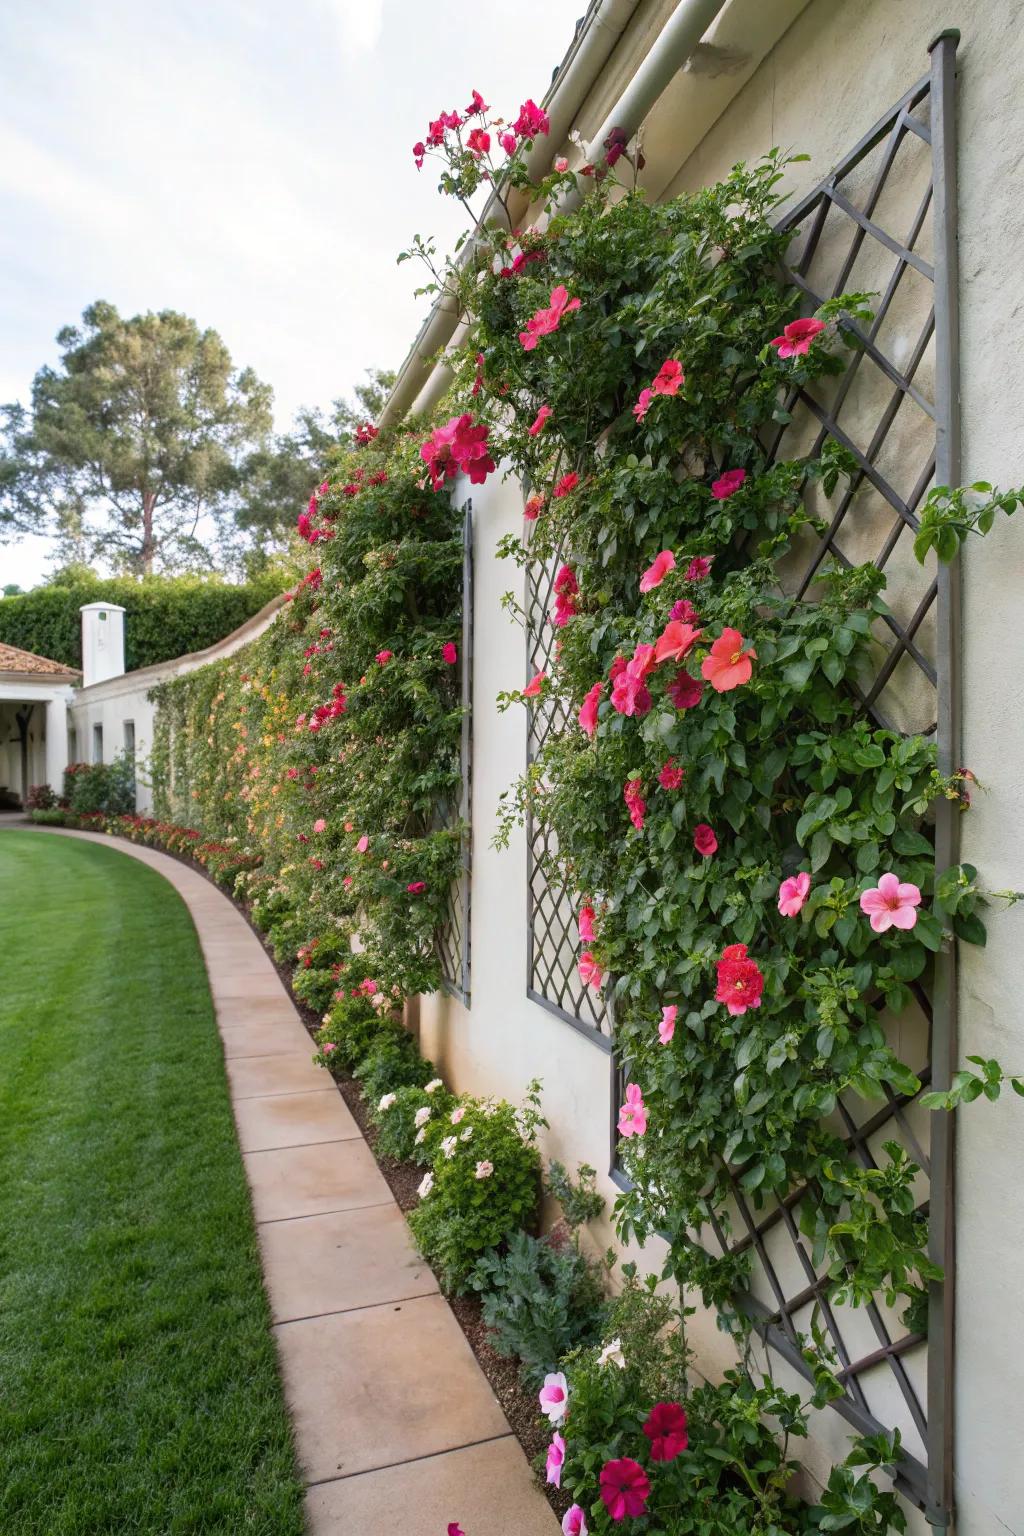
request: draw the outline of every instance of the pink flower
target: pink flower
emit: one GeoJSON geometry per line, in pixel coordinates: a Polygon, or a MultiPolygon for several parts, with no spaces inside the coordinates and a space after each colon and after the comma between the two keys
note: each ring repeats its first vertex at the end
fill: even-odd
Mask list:
{"type": "Polygon", "coordinates": [[[681,787],[684,777],[684,770],[676,764],[674,757],[669,757],[663,765],[658,776],[658,781],[662,788],[671,791],[681,787]]]}
{"type": "Polygon", "coordinates": [[[717,978],[716,1001],[726,1004],[731,1016],[741,1016],[749,1010],[760,1006],[764,985],[764,978],[755,962],[749,959],[747,945],[735,944],[725,947],[717,964],[717,978]]]}
{"type": "Polygon", "coordinates": [[[583,1508],[578,1504],[574,1503],[563,1517],[561,1529],[564,1536],[588,1536],[588,1529],[583,1508]]]}
{"type": "Polygon", "coordinates": [[[585,951],[581,954],[578,964],[578,972],[583,985],[591,987],[595,990],[599,990],[603,976],[603,971],[600,965],[589,951],[585,951]]]}
{"type": "Polygon", "coordinates": [[[670,620],[656,643],[655,658],[659,664],[665,660],[682,661],[702,634],[702,630],[680,620],[670,620]]]}
{"type": "Polygon", "coordinates": [[[547,114],[530,98],[520,108],[519,116],[512,125],[513,131],[521,138],[534,138],[539,134],[548,135],[550,128],[550,124],[547,114]]]}
{"type": "Polygon", "coordinates": [[[756,659],[756,652],[753,648],[743,649],[743,637],[737,630],[727,627],[712,645],[710,653],[702,662],[702,675],[718,693],[729,691],[749,681],[752,674],[752,659],[756,659]]]}
{"type": "Polygon", "coordinates": [[[712,562],[710,558],[702,557],[695,557],[690,561],[686,573],[686,581],[695,582],[706,578],[710,573],[712,562]]]}
{"type": "Polygon", "coordinates": [[[470,103],[463,111],[467,117],[478,114],[483,115],[487,113],[490,109],[489,105],[484,102],[482,95],[475,88],[472,92],[472,99],[470,103]]]}
{"type": "Polygon", "coordinates": [[[544,495],[534,495],[528,499],[524,507],[523,515],[526,520],[533,521],[537,519],[544,506],[544,495]]]}
{"type": "Polygon", "coordinates": [[[632,824],[636,830],[642,831],[645,823],[646,802],[642,799],[642,781],[638,778],[631,778],[626,781],[623,791],[624,800],[627,806],[632,824]]]}
{"type": "Polygon", "coordinates": [[[563,1436],[556,1430],[547,1451],[546,1466],[546,1482],[560,1488],[562,1468],[565,1458],[566,1443],[563,1436]]]}
{"type": "Polygon", "coordinates": [[[453,666],[457,664],[458,658],[457,648],[453,642],[446,642],[442,649],[442,658],[445,664],[453,666]]]}
{"type": "MultiPolygon", "coordinates": [[[[476,1180],[481,1181],[490,1177],[494,1171],[494,1166],[492,1162],[488,1160],[482,1160],[477,1162],[475,1169],[474,1176],[476,1180]]],[[[468,1133],[463,1133],[465,1137],[468,1133]]]]}
{"type": "Polygon", "coordinates": [[[426,147],[422,141],[418,141],[413,147],[412,151],[417,169],[421,169],[424,162],[426,147]]]}
{"type": "Polygon", "coordinates": [[[663,550],[640,578],[639,589],[641,593],[646,593],[659,586],[664,579],[675,567],[676,563],[674,553],[669,550],[663,550]]]}
{"type": "Polygon", "coordinates": [[[376,981],[370,978],[366,978],[359,986],[358,991],[367,996],[373,996],[377,993],[378,989],[376,981]]]}
{"type": "Polygon", "coordinates": [[[563,628],[578,611],[575,600],[579,593],[579,586],[573,568],[564,564],[557,573],[554,584],[556,599],[555,611],[552,617],[552,622],[556,627],[563,628]]]}
{"type": "Polygon", "coordinates": [[[782,335],[773,339],[770,344],[777,349],[779,360],[807,354],[813,341],[826,328],[823,321],[812,318],[798,320],[786,325],[782,335]]]}
{"type": "Polygon", "coordinates": [[[685,381],[685,377],[681,363],[674,359],[670,359],[663,363],[652,384],[653,393],[674,396],[685,381]]]}
{"type": "Polygon", "coordinates": [[[628,663],[624,662],[617,670],[613,667],[614,675],[611,700],[614,709],[622,715],[642,717],[652,708],[652,701],[646,680],[654,664],[654,646],[637,646],[633,657],[628,663]]]}
{"type": "Polygon", "coordinates": [[[644,1135],[647,1128],[646,1110],[639,1085],[631,1083],[626,1085],[625,1102],[620,1106],[618,1120],[618,1130],[620,1135],[625,1138],[644,1135]]]}
{"type": "Polygon", "coordinates": [[[700,624],[699,614],[690,601],[686,599],[681,599],[674,604],[669,616],[669,621],[678,621],[695,625],[700,624]]]}
{"type": "Polygon", "coordinates": [[[547,421],[553,414],[552,409],[544,403],[539,409],[536,417],[533,423],[528,429],[528,434],[535,437],[542,431],[547,421]]]}
{"type": "Polygon", "coordinates": [[[603,682],[596,682],[588,692],[578,713],[579,724],[589,738],[593,738],[598,724],[598,708],[603,694],[604,686],[603,682]]]}
{"type": "Polygon", "coordinates": [[[580,909],[577,921],[580,940],[584,942],[593,942],[596,937],[594,930],[594,922],[595,912],[593,906],[585,905],[580,909]]]}
{"type": "Polygon", "coordinates": [[[465,473],[473,484],[482,484],[495,468],[495,464],[489,453],[487,441],[489,429],[483,425],[473,425],[471,414],[465,413],[461,416],[451,418],[445,426],[436,429],[420,447],[420,456],[428,466],[432,488],[436,491],[449,479],[453,478],[460,472],[465,473]]]}
{"type": "Polygon", "coordinates": [[[675,1459],[688,1445],[687,1419],[685,1412],[678,1403],[662,1402],[655,1405],[641,1428],[650,1442],[651,1461],[667,1462],[675,1459]]]}
{"type": "Polygon", "coordinates": [[[466,1536],[461,1526],[458,1522],[450,1522],[447,1527],[447,1536],[466,1536]]]}
{"type": "Polygon", "coordinates": [[[384,666],[392,658],[394,653],[389,650],[382,650],[376,654],[375,659],[380,666],[384,666]]]}
{"type": "Polygon", "coordinates": [[[490,148],[490,136],[482,127],[474,127],[467,136],[466,143],[468,149],[479,157],[488,152],[490,148]]]}
{"type": "Polygon", "coordinates": [[[644,388],[641,392],[636,403],[633,408],[633,413],[638,422],[643,421],[650,407],[653,402],[654,396],[653,390],[649,388],[644,388]]]}
{"type": "Polygon", "coordinates": [[[579,475],[575,472],[569,472],[560,479],[553,489],[552,495],[554,499],[561,499],[568,495],[579,484],[579,475]]]}
{"type": "Polygon", "coordinates": [[[499,136],[499,143],[506,153],[511,156],[515,153],[517,146],[517,140],[515,134],[511,132],[505,132],[499,136]]]}
{"type": "Polygon", "coordinates": [[[535,675],[523,690],[523,697],[537,697],[543,692],[543,686],[547,676],[546,672],[542,670],[535,675]]]}
{"type": "Polygon", "coordinates": [[[693,843],[696,851],[703,857],[710,857],[718,850],[718,840],[712,828],[708,824],[700,823],[694,829],[693,843]]]}
{"type": "Polygon", "coordinates": [[[901,882],[893,872],[881,875],[877,887],[866,890],[860,895],[860,909],[870,917],[871,928],[876,932],[886,932],[891,926],[904,931],[914,928],[918,917],[917,909],[922,899],[921,890],[913,883],[901,882]]]}
{"type": "Polygon", "coordinates": [[[539,1396],[539,1403],[541,1411],[553,1426],[558,1425],[565,1416],[568,1402],[568,1382],[563,1372],[546,1374],[539,1396]]]}
{"type": "Polygon", "coordinates": [[[577,297],[570,299],[567,290],[562,284],[552,289],[549,307],[538,309],[528,322],[526,330],[518,334],[524,350],[531,351],[535,349],[541,336],[558,331],[563,316],[579,308],[582,301],[577,297]]]}
{"type": "Polygon", "coordinates": [[[703,691],[703,682],[694,678],[684,669],[680,669],[675,678],[666,690],[667,696],[679,711],[695,707],[700,702],[703,691]]]}
{"type": "Polygon", "coordinates": [[[778,910],[784,917],[795,917],[800,913],[807,899],[811,886],[810,873],[802,872],[782,881],[778,893],[778,910]]]}
{"type": "Polygon", "coordinates": [[[658,1027],[659,1031],[659,1041],[664,1045],[670,1043],[674,1036],[678,1012],[678,1005],[670,1005],[662,1007],[662,1017],[658,1027]]]}
{"type": "Polygon", "coordinates": [[[554,164],[554,170],[560,174],[564,174],[568,169],[569,162],[567,158],[563,156],[555,157],[554,164]]]}
{"type": "Polygon", "coordinates": [[[356,846],[356,851],[362,854],[368,850],[369,844],[369,839],[368,835],[364,834],[358,839],[356,846]]]}
{"type": "Polygon", "coordinates": [[[313,825],[313,829],[314,833],[321,833],[325,831],[327,826],[327,821],[323,818],[318,818],[313,825]]]}
{"type": "Polygon", "coordinates": [[[720,501],[728,499],[742,486],[746,478],[746,471],[742,469],[735,469],[726,472],[712,483],[711,490],[713,498],[720,501]]]}
{"type": "Polygon", "coordinates": [[[407,893],[411,895],[418,895],[423,894],[426,890],[426,883],[423,881],[415,881],[407,884],[407,893]]]}
{"type": "Polygon", "coordinates": [[[650,1481],[640,1465],[629,1457],[607,1462],[602,1468],[599,1479],[601,1497],[612,1520],[616,1522],[643,1514],[651,1491],[650,1481]]]}

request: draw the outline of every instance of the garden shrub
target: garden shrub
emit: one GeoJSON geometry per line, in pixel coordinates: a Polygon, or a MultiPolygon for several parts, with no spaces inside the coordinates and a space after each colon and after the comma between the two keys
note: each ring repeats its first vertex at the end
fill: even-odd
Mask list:
{"type": "Polygon", "coordinates": [[[58,804],[58,796],[49,784],[30,786],[25,803],[25,809],[29,811],[36,810],[47,810],[55,808],[58,804]]]}
{"type": "Polygon", "coordinates": [[[431,1123],[442,1123],[456,1105],[456,1098],[445,1087],[439,1078],[434,1078],[422,1085],[402,1085],[391,1091],[370,1105],[370,1118],[377,1128],[378,1136],[375,1151],[396,1161],[413,1160],[422,1164],[432,1162],[434,1153],[427,1146],[427,1133],[431,1123]]]}
{"type": "Polygon", "coordinates": [[[391,1021],[383,1021],[367,996],[362,994],[354,997],[344,995],[333,1004],[315,1038],[318,1046],[317,1062],[334,1070],[352,1071],[360,1061],[364,1060],[383,1030],[394,1027],[391,1021]]]}
{"type": "Polygon", "coordinates": [[[402,1087],[422,1087],[435,1076],[434,1064],[421,1056],[415,1041],[402,1024],[394,1022],[381,1030],[371,1043],[365,1056],[354,1067],[353,1074],[360,1083],[363,1093],[371,1104],[377,1103],[383,1096],[402,1087]]]}
{"type": "Polygon", "coordinates": [[[124,751],[108,764],[73,763],[68,766],[64,774],[63,799],[70,809],[79,814],[98,812],[108,816],[134,812],[136,787],[134,758],[124,751]]]}

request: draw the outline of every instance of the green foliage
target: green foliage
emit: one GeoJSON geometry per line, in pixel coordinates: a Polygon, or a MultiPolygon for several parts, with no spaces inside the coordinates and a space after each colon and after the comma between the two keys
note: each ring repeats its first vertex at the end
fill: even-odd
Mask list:
{"type": "Polygon", "coordinates": [[[395,1022],[383,1027],[371,1044],[366,1054],[354,1067],[353,1074],[360,1082],[363,1093],[371,1105],[378,1104],[383,1096],[402,1087],[424,1087],[435,1075],[434,1064],[421,1056],[413,1038],[401,1024],[395,1022]]]}
{"type": "Polygon", "coordinates": [[[605,1200],[596,1190],[596,1170],[587,1164],[579,1164],[575,1180],[560,1162],[551,1159],[548,1166],[546,1186],[547,1192],[559,1202],[565,1224],[573,1231],[596,1219],[604,1212],[605,1200]]]}
{"type": "Polygon", "coordinates": [[[63,800],[73,813],[80,814],[101,812],[105,815],[115,815],[135,811],[135,766],[133,757],[124,751],[108,764],[94,764],[78,763],[69,765],[64,774],[63,800]]]}
{"type": "Polygon", "coordinates": [[[366,1058],[375,1042],[386,1029],[393,1027],[390,1022],[384,1022],[366,996],[341,997],[332,1007],[316,1037],[319,1050],[317,1059],[321,1065],[351,1072],[359,1062],[366,1058]]]}
{"type": "Polygon", "coordinates": [[[504,1102],[461,1099],[445,1123],[433,1121],[427,1139],[433,1151],[432,1185],[408,1221],[422,1253],[443,1285],[454,1292],[467,1290],[471,1273],[480,1256],[535,1222],[540,1192],[540,1159],[535,1145],[538,1128],[544,1123],[538,1111],[538,1084],[533,1084],[523,1110],[504,1102]],[[489,1164],[493,1171],[481,1177],[482,1168],[489,1164]]]}
{"type": "Polygon", "coordinates": [[[1024,494],[1017,489],[1002,493],[987,482],[976,482],[967,488],[942,486],[932,487],[923,503],[919,515],[919,526],[914,542],[914,553],[922,564],[928,553],[934,550],[940,560],[950,564],[971,532],[983,535],[990,531],[999,512],[1009,516],[1024,504],[1024,494]]]}
{"type": "Polygon", "coordinates": [[[426,1149],[427,1129],[433,1120],[439,1122],[449,1116],[456,1103],[455,1096],[448,1092],[439,1079],[433,1079],[429,1085],[404,1085],[394,1089],[394,1102],[382,1110],[379,1105],[370,1107],[370,1116],[377,1128],[376,1154],[399,1161],[412,1160],[422,1163],[432,1161],[432,1153],[426,1149]]]}
{"type": "Polygon", "coordinates": [[[60,584],[40,586],[27,593],[0,599],[0,641],[79,669],[82,665],[80,607],[87,602],[105,601],[125,607],[125,665],[129,671],[207,648],[239,627],[280,591],[280,579],[268,572],[243,586],[196,576],[104,579],[86,574],[60,584]]]}
{"type": "Polygon", "coordinates": [[[593,1344],[600,1336],[606,1313],[602,1272],[580,1252],[576,1244],[562,1235],[537,1238],[522,1230],[511,1235],[504,1253],[492,1250],[482,1255],[469,1276],[469,1286],[482,1296],[482,1317],[491,1331],[489,1343],[501,1355],[520,1359],[523,1382],[535,1390],[568,1350],[593,1344]]]}

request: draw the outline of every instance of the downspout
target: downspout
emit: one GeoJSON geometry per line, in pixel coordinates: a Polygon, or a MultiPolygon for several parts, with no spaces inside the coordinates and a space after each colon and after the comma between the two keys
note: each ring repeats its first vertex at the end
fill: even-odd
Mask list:
{"type": "MultiPolygon", "coordinates": [[[[564,143],[582,105],[637,8],[640,0],[594,0],[557,74],[542,103],[550,118],[551,132],[547,138],[536,140],[525,162],[532,179],[539,178],[552,154],[552,147],[564,143]]],[[[408,411],[427,382],[431,370],[427,360],[450,342],[459,319],[449,300],[441,299],[434,305],[404,361],[380,417],[380,425],[399,421],[408,411]]],[[[482,229],[494,220],[500,205],[492,192],[477,223],[482,229]]],[[[509,202],[514,218],[520,217],[530,204],[527,195],[513,191],[509,202]]],[[[474,246],[471,239],[464,248],[462,263],[468,261],[474,246]]]]}
{"type": "MultiPolygon", "coordinates": [[[[624,130],[627,140],[632,139],[673,78],[686,64],[729,0],[681,0],[625,90],[588,146],[586,159],[596,161],[603,157],[605,140],[614,128],[624,130]]],[[[442,360],[425,378],[420,374],[423,386],[411,403],[417,413],[430,411],[447,389],[451,380],[451,371],[442,360]]],[[[444,335],[438,333],[433,345],[435,351],[451,341],[456,331],[457,316],[450,309],[447,313],[448,326],[444,335]]],[[[569,191],[559,202],[558,211],[564,213],[578,207],[585,194],[579,188],[569,191]]],[[[389,409],[397,393],[397,387],[388,403],[389,409]]],[[[385,410],[384,419],[396,419],[385,410]]]]}

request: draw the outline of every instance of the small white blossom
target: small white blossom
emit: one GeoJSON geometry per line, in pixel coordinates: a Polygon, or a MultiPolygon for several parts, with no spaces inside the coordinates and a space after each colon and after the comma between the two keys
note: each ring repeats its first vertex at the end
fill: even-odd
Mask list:
{"type": "Polygon", "coordinates": [[[418,1131],[414,1139],[414,1143],[418,1145],[422,1144],[425,1139],[425,1128],[418,1131]]]}
{"type": "Polygon", "coordinates": [[[476,1164],[475,1173],[475,1178],[480,1181],[493,1175],[494,1167],[493,1163],[487,1160],[481,1160],[476,1164]]]}
{"type": "Polygon", "coordinates": [[[473,1126],[468,1126],[461,1132],[460,1141],[466,1142],[472,1137],[473,1131],[473,1126]]]}
{"type": "Polygon", "coordinates": [[[378,1111],[384,1111],[390,1108],[396,1101],[397,1096],[394,1092],[383,1094],[378,1105],[378,1111]]]}
{"type": "Polygon", "coordinates": [[[431,1109],[427,1106],[423,1106],[415,1112],[414,1123],[417,1127],[423,1127],[431,1117],[431,1109]]]}
{"type": "Polygon", "coordinates": [[[430,1193],[432,1189],[434,1181],[432,1173],[428,1172],[423,1179],[418,1187],[417,1193],[421,1199],[425,1199],[430,1193]]]}
{"type": "Polygon", "coordinates": [[[443,1087],[443,1080],[439,1078],[435,1078],[426,1085],[424,1091],[429,1094],[431,1094],[443,1087]]]}
{"type": "Polygon", "coordinates": [[[598,1365],[602,1366],[612,1364],[623,1370],[626,1365],[619,1338],[615,1338],[603,1349],[598,1359],[598,1365]]]}
{"type": "Polygon", "coordinates": [[[444,1139],[441,1143],[442,1150],[447,1158],[453,1157],[458,1144],[456,1136],[452,1136],[444,1139]]]}
{"type": "Polygon", "coordinates": [[[459,1106],[451,1113],[450,1122],[453,1125],[458,1125],[465,1116],[466,1112],[465,1106],[459,1106]]]}

